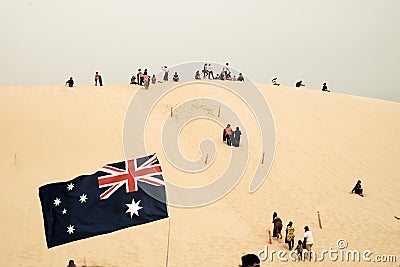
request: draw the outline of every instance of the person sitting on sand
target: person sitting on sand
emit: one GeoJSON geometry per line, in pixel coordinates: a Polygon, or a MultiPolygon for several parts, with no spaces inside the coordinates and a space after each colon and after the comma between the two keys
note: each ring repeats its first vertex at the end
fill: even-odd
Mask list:
{"type": "Polygon", "coordinates": [[[153,73],[151,80],[152,84],[156,84],[156,82],[157,80],[155,75],[153,73]]]}
{"type": "Polygon", "coordinates": [[[178,82],[179,81],[179,77],[176,71],[173,76],[173,80],[174,82],[178,82]]]}
{"type": "Polygon", "coordinates": [[[239,81],[244,81],[244,77],[243,77],[242,73],[239,73],[239,75],[237,79],[239,81]]]}
{"type": "Polygon", "coordinates": [[[195,78],[196,80],[200,80],[201,78],[200,72],[197,70],[195,74],[195,78]]]}
{"type": "Polygon", "coordinates": [[[327,86],[325,82],[324,84],[323,82],[322,91],[330,92],[330,91],[327,86]]]}
{"type": "Polygon", "coordinates": [[[225,75],[224,71],[221,71],[220,75],[218,76],[217,74],[217,77],[221,80],[225,80],[225,75]]]}
{"type": "Polygon", "coordinates": [[[67,80],[65,85],[68,85],[68,87],[73,87],[74,84],[73,77],[70,77],[69,80],[67,80]]]}
{"type": "Polygon", "coordinates": [[[299,81],[294,85],[298,88],[302,86],[306,86],[304,84],[303,85],[301,80],[299,81]]]}
{"type": "Polygon", "coordinates": [[[238,266],[245,267],[260,267],[260,260],[257,255],[253,254],[247,254],[241,257],[242,264],[238,266]]]}
{"type": "Polygon", "coordinates": [[[274,212],[273,215],[273,219],[272,223],[274,224],[273,233],[273,237],[275,237],[279,239],[282,239],[282,233],[281,235],[282,225],[282,220],[278,217],[276,212],[274,212]]]}
{"type": "Polygon", "coordinates": [[[361,180],[358,180],[356,184],[352,190],[351,193],[355,193],[363,197],[364,197],[363,192],[363,190],[361,186],[361,180]]]}
{"type": "Polygon", "coordinates": [[[272,84],[276,86],[277,86],[281,85],[277,82],[277,78],[276,77],[272,79],[272,84]]]}
{"type": "Polygon", "coordinates": [[[136,78],[134,74],[131,78],[131,80],[130,84],[138,84],[136,82],[136,78]]]}

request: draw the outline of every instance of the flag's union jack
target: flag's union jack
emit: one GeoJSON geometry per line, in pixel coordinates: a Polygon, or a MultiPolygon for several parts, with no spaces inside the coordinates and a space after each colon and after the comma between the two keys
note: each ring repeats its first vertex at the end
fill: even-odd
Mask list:
{"type": "Polygon", "coordinates": [[[163,186],[165,185],[164,181],[157,176],[162,175],[162,171],[156,155],[154,155],[149,157],[145,162],[139,163],[137,159],[128,160],[125,164],[125,168],[119,168],[111,165],[107,165],[103,167],[100,171],[108,174],[103,176],[98,177],[98,183],[100,189],[110,187],[99,196],[101,200],[109,198],[112,194],[122,186],[125,184],[126,192],[134,192],[138,190],[137,181],[142,182],[150,184],[156,186],[163,186]]]}

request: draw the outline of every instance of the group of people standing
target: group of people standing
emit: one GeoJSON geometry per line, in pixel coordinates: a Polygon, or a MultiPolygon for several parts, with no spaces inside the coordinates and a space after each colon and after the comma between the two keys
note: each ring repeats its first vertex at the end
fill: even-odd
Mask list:
{"type": "Polygon", "coordinates": [[[239,147],[240,144],[241,132],[238,126],[235,131],[233,131],[230,124],[227,124],[226,128],[223,131],[223,141],[226,141],[228,146],[232,146],[239,147]]]}
{"type": "MultiPolygon", "coordinates": [[[[303,240],[300,239],[298,240],[296,248],[294,248],[295,234],[295,230],[293,226],[293,222],[289,221],[285,230],[285,243],[287,243],[289,247],[289,250],[295,249],[297,255],[300,260],[303,259],[303,249],[307,249],[307,252],[311,251],[314,242],[312,233],[307,225],[304,227],[304,231],[303,240]]],[[[273,218],[272,222],[274,226],[273,229],[273,237],[279,239],[283,239],[282,233],[283,223],[281,219],[275,211],[273,214],[273,218]]],[[[308,260],[311,260],[311,254],[313,253],[308,253],[308,260]]]]}

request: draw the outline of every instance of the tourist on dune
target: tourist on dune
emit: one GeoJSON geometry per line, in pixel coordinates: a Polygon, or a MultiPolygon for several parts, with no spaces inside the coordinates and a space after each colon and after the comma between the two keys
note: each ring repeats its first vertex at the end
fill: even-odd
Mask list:
{"type": "Polygon", "coordinates": [[[69,77],[71,78],[65,82],[67,83],[64,85],[68,85],[68,87],[73,87],[74,84],[73,77],[69,77]]]}
{"type": "Polygon", "coordinates": [[[228,146],[232,146],[231,145],[232,129],[230,125],[231,124],[227,124],[227,127],[225,129],[225,138],[228,146]]]}
{"type": "Polygon", "coordinates": [[[298,88],[302,86],[306,86],[302,83],[301,79],[300,81],[296,82],[295,86],[298,88]]]}
{"type": "Polygon", "coordinates": [[[277,78],[276,77],[272,79],[272,84],[276,86],[277,86],[281,85],[277,82],[277,78]]]}
{"type": "Polygon", "coordinates": [[[292,221],[290,221],[287,226],[286,230],[286,234],[285,241],[287,244],[288,242],[289,250],[293,250],[291,249],[294,248],[294,243],[295,233],[294,235],[295,230],[293,226],[291,225],[293,225],[292,221]]]}
{"type": "Polygon", "coordinates": [[[364,197],[363,192],[363,190],[361,186],[361,180],[358,180],[356,184],[352,190],[351,193],[355,193],[361,196],[362,197],[364,197]]]}
{"type": "Polygon", "coordinates": [[[330,91],[327,86],[325,82],[324,84],[323,82],[322,91],[330,92],[330,91]]]}
{"type": "Polygon", "coordinates": [[[164,73],[163,80],[164,82],[168,81],[168,76],[169,70],[167,66],[163,66],[161,67],[164,73]]]}
{"type": "Polygon", "coordinates": [[[236,127],[236,129],[237,130],[233,131],[233,138],[232,142],[233,146],[238,147],[239,147],[240,143],[241,132],[239,128],[240,127],[236,127]]]}
{"type": "Polygon", "coordinates": [[[178,82],[179,81],[179,77],[176,71],[173,76],[173,80],[174,82],[178,82]]]}
{"type": "Polygon", "coordinates": [[[278,217],[276,212],[273,213],[273,218],[272,223],[274,224],[273,233],[273,237],[275,237],[279,239],[282,239],[282,233],[281,235],[282,225],[282,220],[278,217]]]}
{"type": "Polygon", "coordinates": [[[304,243],[308,254],[308,260],[311,260],[312,252],[311,254],[311,249],[313,245],[314,241],[313,240],[313,236],[311,231],[310,231],[308,226],[305,226],[304,228],[305,232],[304,234],[303,249],[304,247],[304,243]]]}

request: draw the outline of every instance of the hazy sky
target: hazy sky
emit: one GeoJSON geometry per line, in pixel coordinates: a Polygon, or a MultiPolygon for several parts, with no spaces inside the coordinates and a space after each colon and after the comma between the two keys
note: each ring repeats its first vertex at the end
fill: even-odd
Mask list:
{"type": "Polygon", "coordinates": [[[159,72],[162,64],[173,65],[190,61],[228,62],[257,82],[271,83],[271,78],[276,76],[283,85],[292,85],[300,79],[307,87],[319,90],[325,80],[332,91],[391,100],[400,102],[399,82],[400,72],[400,0],[270,0],[224,1],[206,0],[198,1],[182,0],[148,1],[118,0],[109,1],[99,0],[27,0],[0,0],[0,37],[1,44],[0,85],[43,85],[64,84],[68,77],[73,75],[77,84],[92,84],[95,71],[100,71],[105,84],[118,84],[129,83],[131,75],[139,68],[147,67],[151,73],[159,72]]]}

